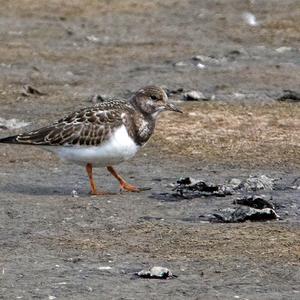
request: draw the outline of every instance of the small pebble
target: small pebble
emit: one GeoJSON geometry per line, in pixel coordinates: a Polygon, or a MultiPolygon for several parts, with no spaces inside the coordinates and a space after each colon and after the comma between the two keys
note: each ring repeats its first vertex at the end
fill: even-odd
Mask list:
{"type": "Polygon", "coordinates": [[[183,67],[189,65],[186,63],[181,61],[176,63],[175,62],[175,67],[183,67]]]}
{"type": "Polygon", "coordinates": [[[184,99],[187,100],[191,100],[189,101],[196,100],[207,100],[207,99],[203,94],[202,92],[194,90],[187,92],[184,94],[184,99]]]}
{"type": "Polygon", "coordinates": [[[72,190],[71,195],[72,197],[77,198],[79,197],[78,192],[76,190],[72,190]]]}
{"type": "Polygon", "coordinates": [[[166,268],[158,266],[154,266],[149,270],[143,270],[135,274],[138,276],[143,278],[162,279],[172,278],[177,276],[172,274],[170,270],[166,268]]]}
{"type": "Polygon", "coordinates": [[[256,16],[254,14],[247,12],[245,12],[242,16],[244,20],[248,25],[253,26],[257,26],[259,25],[257,21],[256,20],[256,16]]]}
{"type": "Polygon", "coordinates": [[[236,99],[241,100],[245,98],[245,94],[239,93],[237,92],[233,94],[236,99]]]}
{"type": "Polygon", "coordinates": [[[95,42],[99,42],[100,40],[101,39],[93,35],[89,35],[91,36],[87,36],[86,38],[88,41],[95,42]]]}
{"type": "Polygon", "coordinates": [[[282,46],[284,47],[280,47],[276,49],[276,52],[281,53],[287,52],[292,50],[292,48],[290,47],[282,46]]]}
{"type": "Polygon", "coordinates": [[[99,269],[97,270],[110,270],[113,268],[109,266],[101,266],[97,268],[99,269]]]}
{"type": "Polygon", "coordinates": [[[204,65],[205,64],[199,63],[195,66],[198,66],[196,67],[200,69],[204,69],[207,67],[204,65]]]}

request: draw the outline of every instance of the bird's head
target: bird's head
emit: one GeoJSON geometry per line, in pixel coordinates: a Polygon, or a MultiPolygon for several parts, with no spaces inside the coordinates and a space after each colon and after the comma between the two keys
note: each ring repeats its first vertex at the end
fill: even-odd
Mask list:
{"type": "Polygon", "coordinates": [[[139,89],[133,96],[130,100],[133,106],[137,108],[140,112],[146,115],[149,115],[155,118],[163,111],[173,111],[182,113],[182,111],[174,105],[168,102],[168,97],[164,90],[157,86],[146,86],[146,87],[139,89]]]}

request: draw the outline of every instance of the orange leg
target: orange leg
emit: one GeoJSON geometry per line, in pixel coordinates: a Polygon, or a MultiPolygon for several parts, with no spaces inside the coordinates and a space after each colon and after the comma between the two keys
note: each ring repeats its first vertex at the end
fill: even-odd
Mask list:
{"type": "Polygon", "coordinates": [[[121,188],[127,191],[132,192],[140,192],[140,189],[134,186],[129,184],[116,172],[112,166],[107,166],[107,170],[119,181],[121,188]]]}
{"type": "Polygon", "coordinates": [[[109,195],[110,193],[105,192],[97,191],[95,183],[93,177],[92,168],[92,164],[88,163],[86,166],[86,170],[89,178],[91,189],[91,190],[90,194],[93,195],[109,195]]]}

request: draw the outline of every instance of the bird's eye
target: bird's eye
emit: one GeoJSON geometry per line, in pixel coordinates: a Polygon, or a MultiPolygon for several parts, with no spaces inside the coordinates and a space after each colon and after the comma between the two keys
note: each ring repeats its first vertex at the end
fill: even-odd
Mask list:
{"type": "Polygon", "coordinates": [[[155,101],[159,100],[158,99],[157,96],[153,95],[151,95],[150,98],[155,101]]]}

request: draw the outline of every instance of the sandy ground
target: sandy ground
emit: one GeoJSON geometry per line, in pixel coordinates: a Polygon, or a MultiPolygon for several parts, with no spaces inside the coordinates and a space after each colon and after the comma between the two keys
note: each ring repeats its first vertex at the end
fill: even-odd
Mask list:
{"type": "MultiPolygon", "coordinates": [[[[146,84],[159,84],[171,89],[196,89],[215,99],[205,102],[179,102],[181,96],[173,96],[184,111],[183,115],[167,113],[160,119],[153,139],[133,160],[117,167],[124,177],[140,186],[152,187],[151,191],[135,194],[122,193],[108,197],[92,198],[88,195],[88,182],[83,168],[62,163],[55,157],[39,149],[21,146],[1,145],[0,156],[0,299],[89,299],[138,299],[146,296],[153,299],[300,299],[300,272],[299,191],[285,188],[299,182],[300,156],[300,106],[296,103],[281,103],[273,100],[285,89],[297,90],[299,81],[299,43],[300,13],[298,1],[197,1],[94,1],[70,1],[63,5],[58,1],[0,1],[0,118],[7,120],[14,118],[29,123],[28,128],[36,128],[52,121],[75,109],[92,104],[89,97],[95,93],[126,96],[146,84]],[[279,179],[282,190],[263,191],[279,205],[281,220],[266,223],[214,224],[202,222],[198,216],[231,206],[235,195],[223,198],[212,197],[169,201],[153,197],[153,193],[171,191],[170,184],[182,176],[191,176],[221,184],[234,177],[245,178],[252,174],[264,174],[279,179]],[[148,280],[134,278],[134,272],[155,265],[166,266],[179,277],[169,280],[148,280]],[[31,84],[48,95],[25,97],[22,93],[23,84],[31,84]],[[242,16],[246,11],[255,14],[258,25],[250,26],[242,16]],[[201,54],[204,68],[197,67],[198,62],[191,58],[201,54]],[[71,197],[72,189],[78,192],[79,198],[71,197]]],[[[118,192],[118,184],[105,170],[99,169],[96,173],[97,182],[103,189],[118,192]]],[[[1,137],[25,130],[1,128],[1,137]]]]}

